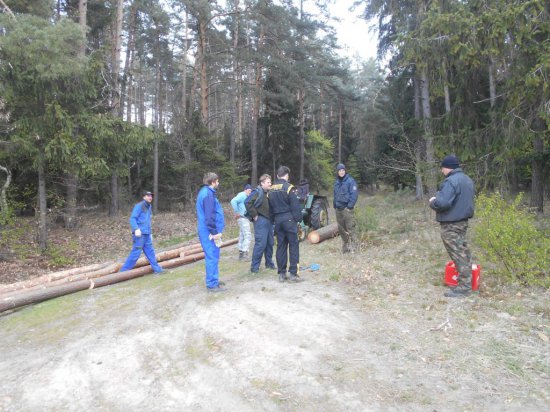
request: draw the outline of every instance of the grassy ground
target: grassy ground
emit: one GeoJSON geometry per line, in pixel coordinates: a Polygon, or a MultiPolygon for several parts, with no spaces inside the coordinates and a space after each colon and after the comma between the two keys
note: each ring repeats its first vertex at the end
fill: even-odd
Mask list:
{"type": "MultiPolygon", "coordinates": [[[[255,277],[249,273],[249,263],[237,261],[237,248],[223,249],[220,264],[221,278],[228,283],[228,292],[212,295],[204,291],[204,262],[173,269],[163,276],[147,276],[133,281],[55,299],[0,315],[0,346],[6,349],[0,367],[3,383],[0,393],[0,410],[135,410],[267,410],[346,411],[383,410],[404,411],[546,410],[550,405],[550,293],[546,290],[500,284],[493,269],[481,257],[473,244],[474,260],[482,266],[480,294],[466,299],[444,299],[443,271],[447,258],[432,212],[408,193],[387,193],[360,197],[357,209],[363,241],[359,253],[342,256],[340,237],[314,245],[301,243],[301,267],[316,263],[322,267],[317,271],[302,270],[303,283],[281,285],[273,271],[263,269],[255,277]]],[[[187,240],[190,231],[157,237],[159,247],[187,240]]],[[[161,214],[155,219],[160,229],[173,226],[178,216],[161,214]]],[[[226,239],[238,234],[234,222],[229,220],[226,239]]]]}

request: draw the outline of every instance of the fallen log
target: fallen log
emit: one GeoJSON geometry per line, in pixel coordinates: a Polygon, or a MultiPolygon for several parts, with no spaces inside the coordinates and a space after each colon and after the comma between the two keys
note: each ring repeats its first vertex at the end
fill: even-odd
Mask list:
{"type": "Polygon", "coordinates": [[[9,292],[14,290],[32,287],[42,283],[54,281],[66,277],[79,274],[97,270],[101,269],[109,265],[111,263],[100,263],[98,264],[92,264],[87,266],[76,268],[69,269],[58,272],[54,272],[31,279],[14,283],[8,284],[0,285],[0,294],[9,292]]]}
{"type": "MultiPolygon", "coordinates": [[[[62,296],[84,290],[97,288],[121,282],[143,276],[152,272],[151,266],[146,266],[128,271],[114,273],[94,279],[85,279],[72,282],[67,282],[63,284],[41,289],[32,290],[12,296],[4,297],[0,297],[0,313],[12,309],[62,296]]],[[[200,253],[182,258],[177,258],[165,261],[160,263],[161,267],[167,269],[179,266],[200,260],[204,258],[204,253],[200,253]]]]}
{"type": "Polygon", "coordinates": [[[308,234],[308,241],[313,244],[316,244],[328,239],[335,237],[339,234],[337,222],[329,225],[313,231],[308,234]]]}
{"type": "MultiPolygon", "coordinates": [[[[119,270],[122,265],[120,262],[103,262],[105,263],[93,264],[78,268],[73,268],[51,273],[24,281],[4,285],[0,285],[0,295],[6,294],[20,290],[33,288],[40,285],[47,284],[51,284],[56,281],[71,278],[72,280],[96,277],[106,274],[113,273],[119,270]],[[89,276],[78,276],[83,274],[89,274],[89,276]]],[[[156,255],[157,261],[159,262],[177,257],[186,256],[196,252],[198,246],[202,252],[201,245],[196,243],[161,252],[156,255]]],[[[143,257],[136,262],[135,268],[149,265],[147,258],[143,257]]]]}
{"type": "MultiPolygon", "coordinates": [[[[148,273],[153,272],[147,261],[147,265],[124,272],[118,272],[123,264],[119,263],[113,263],[103,269],[97,271],[84,273],[61,279],[52,282],[40,284],[33,287],[16,290],[4,293],[0,293],[0,299],[7,298],[13,298],[20,295],[34,292],[38,293],[52,287],[56,287],[68,283],[76,283],[85,280],[90,280],[102,278],[111,274],[131,272],[138,269],[148,268],[148,273]]],[[[204,254],[201,246],[200,249],[196,248],[187,250],[184,256],[180,256],[159,262],[159,265],[164,268],[170,268],[175,267],[204,258],[204,254]]],[[[222,248],[238,243],[238,239],[236,238],[223,242],[222,248]]]]}

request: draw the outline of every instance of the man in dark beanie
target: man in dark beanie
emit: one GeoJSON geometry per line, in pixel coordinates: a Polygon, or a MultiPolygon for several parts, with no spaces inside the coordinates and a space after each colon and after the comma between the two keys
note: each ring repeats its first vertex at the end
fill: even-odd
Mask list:
{"type": "Polygon", "coordinates": [[[340,163],[336,166],[337,176],[334,186],[334,194],[333,205],[335,209],[339,233],[343,243],[342,248],[342,253],[354,253],[357,247],[356,228],[356,221],[354,212],[354,208],[358,197],[358,191],[357,184],[354,179],[350,175],[346,173],[345,165],[340,163]]]}
{"type": "Polygon", "coordinates": [[[467,244],[466,237],[469,218],[473,217],[474,211],[474,185],[471,179],[461,170],[458,158],[453,155],[447,155],[441,163],[441,170],[445,178],[440,190],[429,201],[430,207],[436,211],[436,220],[441,224],[441,237],[444,245],[458,272],[458,285],[445,293],[445,297],[465,297],[471,293],[471,284],[472,268],[471,253],[467,244]]]}

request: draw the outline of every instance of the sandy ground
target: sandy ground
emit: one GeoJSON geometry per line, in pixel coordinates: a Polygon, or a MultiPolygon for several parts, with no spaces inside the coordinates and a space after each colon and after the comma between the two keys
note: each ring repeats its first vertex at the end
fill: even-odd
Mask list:
{"type": "Polygon", "coordinates": [[[336,238],[316,246],[303,244],[301,264],[320,263],[322,270],[302,273],[304,283],[280,285],[274,272],[264,269],[256,277],[248,273],[248,264],[236,260],[236,248],[223,249],[221,271],[229,289],[226,293],[208,294],[203,287],[203,262],[172,270],[161,276],[148,276],[133,281],[55,299],[0,315],[0,379],[0,411],[126,411],[131,410],[164,411],[172,410],[243,411],[541,411],[550,409],[550,346],[546,338],[550,330],[547,292],[525,291],[507,295],[488,287],[478,296],[462,300],[444,299],[439,273],[431,274],[430,263],[416,257],[414,267],[405,264],[413,259],[410,246],[411,239],[424,240],[414,253],[438,253],[442,248],[430,225],[371,242],[363,252],[352,256],[339,254],[340,240],[336,238]]]}

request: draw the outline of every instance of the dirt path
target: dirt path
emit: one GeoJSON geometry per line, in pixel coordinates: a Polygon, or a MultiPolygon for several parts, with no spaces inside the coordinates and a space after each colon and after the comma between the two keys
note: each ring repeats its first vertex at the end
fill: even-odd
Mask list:
{"type": "Polygon", "coordinates": [[[0,406],[1,411],[121,411],[136,410],[159,411],[186,410],[229,411],[366,411],[455,411],[538,411],[550,408],[550,346],[544,339],[550,332],[547,294],[500,295],[491,290],[478,297],[455,301],[443,299],[438,274],[430,274],[437,264],[421,257],[436,254],[441,249],[430,225],[422,226],[374,241],[362,253],[347,257],[339,253],[339,239],[302,247],[302,264],[321,263],[321,271],[302,273],[306,281],[295,285],[279,284],[273,271],[264,270],[254,278],[248,272],[248,265],[235,260],[235,249],[223,250],[221,269],[230,290],[222,294],[207,294],[203,287],[203,262],[171,271],[161,277],[149,276],[121,284],[59,298],[0,316],[1,377],[0,406]],[[412,242],[421,246],[411,250],[412,242]]]}

